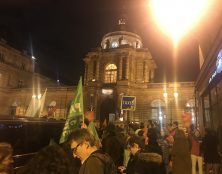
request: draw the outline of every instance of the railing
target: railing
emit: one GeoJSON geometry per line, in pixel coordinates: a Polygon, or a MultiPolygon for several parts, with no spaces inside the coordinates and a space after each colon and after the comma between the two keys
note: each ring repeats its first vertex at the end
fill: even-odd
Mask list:
{"type": "Polygon", "coordinates": [[[21,154],[13,156],[14,164],[14,173],[16,174],[16,172],[20,169],[25,166],[25,164],[37,153],[35,152],[33,153],[31,153],[21,154]]]}

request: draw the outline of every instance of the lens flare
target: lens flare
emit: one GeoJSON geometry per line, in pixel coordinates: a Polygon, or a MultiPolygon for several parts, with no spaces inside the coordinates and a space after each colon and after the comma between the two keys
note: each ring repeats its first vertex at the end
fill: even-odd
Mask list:
{"type": "Polygon", "coordinates": [[[209,7],[209,1],[211,0],[150,0],[149,5],[151,9],[151,13],[154,19],[154,20],[160,28],[162,30],[168,34],[169,34],[172,39],[176,42],[194,26],[206,12],[208,7],[209,7]]]}

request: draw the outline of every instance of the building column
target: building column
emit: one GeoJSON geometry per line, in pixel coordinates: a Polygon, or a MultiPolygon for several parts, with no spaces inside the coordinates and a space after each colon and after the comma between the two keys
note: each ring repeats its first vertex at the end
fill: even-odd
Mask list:
{"type": "Polygon", "coordinates": [[[151,79],[150,78],[151,82],[153,82],[154,76],[154,70],[151,70],[150,74],[151,73],[150,75],[151,79]]]}
{"type": "Polygon", "coordinates": [[[145,70],[144,74],[145,72],[144,77],[144,82],[148,82],[149,73],[148,72],[148,63],[149,62],[145,61],[145,70]]]}
{"type": "Polygon", "coordinates": [[[123,58],[121,57],[120,57],[118,69],[118,80],[122,80],[122,72],[123,64],[122,66],[123,62],[123,58]]]}
{"type": "Polygon", "coordinates": [[[84,78],[84,83],[85,85],[88,81],[88,64],[89,63],[85,62],[85,71],[84,75],[85,73],[84,78]]]}

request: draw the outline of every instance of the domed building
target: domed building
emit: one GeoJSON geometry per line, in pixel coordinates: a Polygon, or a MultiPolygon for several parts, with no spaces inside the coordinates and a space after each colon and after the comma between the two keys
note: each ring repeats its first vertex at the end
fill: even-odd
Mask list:
{"type": "Polygon", "coordinates": [[[194,82],[188,83],[154,83],[155,70],[157,66],[149,50],[143,46],[143,43],[141,37],[135,33],[128,30],[126,22],[124,19],[120,19],[116,27],[115,31],[105,34],[102,39],[101,43],[101,47],[93,49],[84,57],[85,67],[85,71],[84,82],[86,98],[85,102],[87,108],[96,112],[96,116],[102,123],[105,119],[107,120],[114,116],[118,118],[123,116],[125,120],[132,121],[145,121],[151,119],[159,120],[160,119],[167,121],[167,119],[176,120],[180,119],[180,115],[185,108],[188,101],[192,101],[194,104],[193,93],[194,82]],[[177,101],[174,100],[173,93],[179,94],[177,101]],[[165,93],[169,93],[168,98],[172,98],[167,102],[167,97],[162,95],[165,93]],[[128,109],[123,105],[128,103],[128,109]],[[171,111],[169,111],[169,107],[171,107],[171,111]],[[132,103],[132,108],[129,107],[132,103]]]}

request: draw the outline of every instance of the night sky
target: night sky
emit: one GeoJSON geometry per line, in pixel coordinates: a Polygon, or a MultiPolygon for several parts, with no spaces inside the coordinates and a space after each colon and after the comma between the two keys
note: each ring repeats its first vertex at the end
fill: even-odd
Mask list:
{"type": "MultiPolygon", "coordinates": [[[[91,48],[100,47],[101,38],[108,32],[112,31],[122,13],[126,14],[128,22],[133,31],[142,37],[144,46],[148,48],[157,64],[158,68],[156,72],[155,82],[162,82],[165,76],[167,81],[172,81],[174,69],[173,46],[171,40],[157,28],[151,19],[144,0],[128,0],[124,2],[123,0],[36,0],[0,0],[0,36],[9,42],[9,44],[20,50],[27,50],[30,54],[32,45],[33,51],[38,67],[36,71],[44,74],[54,79],[60,79],[61,83],[72,85],[76,85],[79,79],[79,76],[84,74],[84,65],[83,58],[91,48]]],[[[197,44],[195,40],[187,34],[182,40],[177,52],[177,81],[194,81],[198,73],[198,59],[197,44]]]]}

